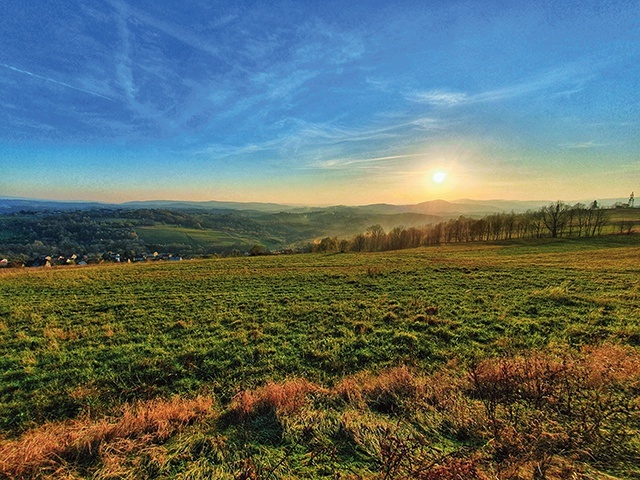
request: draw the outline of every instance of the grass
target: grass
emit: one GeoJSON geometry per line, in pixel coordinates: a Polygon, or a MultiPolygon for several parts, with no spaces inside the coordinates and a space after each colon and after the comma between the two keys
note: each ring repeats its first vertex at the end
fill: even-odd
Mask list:
{"type": "MultiPolygon", "coordinates": [[[[536,402],[519,394],[512,378],[522,379],[522,358],[537,358],[553,372],[555,361],[571,364],[585,377],[588,349],[607,344],[612,372],[634,363],[640,344],[640,249],[636,236],[480,245],[461,245],[383,253],[279,256],[0,272],[0,420],[7,439],[0,446],[0,464],[8,465],[11,451],[26,451],[25,442],[35,432],[59,428],[71,431],[55,448],[75,446],[74,427],[93,432],[93,424],[118,426],[123,412],[160,402],[207,398],[214,406],[186,422],[178,421],[167,435],[151,433],[123,435],[135,445],[121,454],[65,457],[51,468],[62,468],[79,478],[108,478],[108,471],[160,478],[329,478],[338,471],[346,478],[431,478],[410,470],[418,465],[447,478],[458,470],[471,478],[508,478],[496,461],[503,450],[511,455],[510,478],[528,478],[536,465],[551,477],[564,468],[587,476],[603,469],[627,479],[639,474],[625,458],[637,448],[638,379],[631,374],[584,389],[582,413],[594,409],[589,396],[610,399],[611,416],[602,420],[602,438],[590,437],[569,456],[557,454],[569,444],[543,443],[546,434],[575,437],[578,420],[555,415],[548,396],[536,402]],[[492,399],[483,398],[482,383],[469,383],[474,368],[508,357],[516,373],[500,381],[515,393],[492,399]],[[609,462],[595,458],[621,430],[629,432],[609,462]],[[393,457],[410,450],[413,466],[393,457]],[[538,440],[523,435],[526,426],[540,433],[538,440]],[[582,456],[577,450],[589,447],[591,454],[582,456]],[[535,430],[534,418],[545,420],[535,430]]],[[[112,439],[101,439],[96,448],[114,452],[112,439]]],[[[570,391],[547,379],[558,398],[570,391]]],[[[496,372],[494,366],[478,372],[496,372]]]]}
{"type": "Polygon", "coordinates": [[[229,248],[236,246],[250,246],[259,242],[257,239],[236,234],[230,232],[193,229],[169,225],[158,225],[154,226],[139,226],[134,228],[141,240],[147,244],[182,244],[189,245],[193,247],[206,247],[215,246],[220,249],[229,248]]]}
{"type": "Polygon", "coordinates": [[[117,418],[95,421],[88,418],[56,423],[51,423],[31,430],[18,441],[6,442],[2,445],[2,457],[0,465],[0,472],[7,475],[20,477],[40,475],[45,472],[56,474],[65,463],[92,464],[99,458],[108,471],[113,468],[113,463],[119,463],[118,456],[133,451],[139,451],[154,442],[161,441],[172,436],[194,421],[200,420],[210,414],[212,405],[211,399],[202,397],[190,400],[176,399],[168,401],[158,400],[141,403],[135,406],[125,405],[117,418]]]}

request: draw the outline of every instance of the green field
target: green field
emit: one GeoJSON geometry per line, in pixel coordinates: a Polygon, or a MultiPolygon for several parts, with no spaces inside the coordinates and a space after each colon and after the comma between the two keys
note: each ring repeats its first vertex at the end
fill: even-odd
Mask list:
{"type": "Polygon", "coordinates": [[[135,231],[143,242],[150,245],[161,245],[182,244],[197,248],[198,247],[207,247],[213,245],[221,249],[228,249],[236,246],[248,248],[257,243],[260,243],[258,239],[234,233],[221,231],[192,229],[170,225],[157,225],[155,226],[140,226],[135,228],[135,231]]]}
{"type": "MultiPolygon", "coordinates": [[[[274,256],[40,270],[7,270],[0,273],[0,421],[6,438],[0,446],[0,477],[63,476],[78,478],[604,478],[603,470],[619,478],[638,478],[640,408],[640,244],[637,235],[458,245],[380,253],[274,256]],[[177,401],[192,415],[168,417],[140,433],[122,428],[123,421],[154,405],[173,411],[177,401]],[[30,439],[60,427],[65,448],[27,457],[30,439]],[[80,424],[113,426],[115,433],[81,443],[80,424]],[[508,365],[524,383],[504,395],[508,365]],[[589,374],[594,363],[612,367],[595,380],[589,374]],[[544,379],[534,396],[522,394],[539,375],[544,379]],[[487,390],[487,370],[500,373],[487,390]],[[561,401],[573,398],[574,407],[560,408],[561,401]],[[579,477],[560,476],[563,468],[579,477]]],[[[172,234],[200,241],[195,232],[177,228],[172,234]]]]}

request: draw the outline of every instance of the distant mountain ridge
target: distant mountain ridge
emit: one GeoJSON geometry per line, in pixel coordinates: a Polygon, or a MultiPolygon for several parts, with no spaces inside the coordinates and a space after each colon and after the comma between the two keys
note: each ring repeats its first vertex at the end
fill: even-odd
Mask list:
{"type": "MultiPolygon", "coordinates": [[[[452,201],[438,200],[425,201],[417,204],[397,205],[383,203],[354,206],[339,205],[318,207],[256,202],[193,201],[156,200],[148,201],[131,201],[117,204],[113,203],[75,201],[63,201],[23,198],[0,197],[0,213],[14,213],[22,210],[35,211],[52,211],[83,210],[100,208],[188,210],[203,210],[213,212],[227,212],[296,213],[331,210],[356,211],[363,213],[388,215],[395,214],[410,213],[451,218],[463,215],[479,216],[503,212],[521,212],[537,209],[552,202],[543,200],[529,201],[460,199],[452,201]]],[[[601,205],[611,205],[617,202],[627,202],[627,198],[597,199],[601,205]]]]}
{"type": "Polygon", "coordinates": [[[308,210],[309,208],[272,203],[252,202],[235,202],[213,201],[202,201],[200,202],[190,201],[154,200],[156,201],[131,201],[116,205],[123,208],[182,209],[214,210],[257,211],[264,213],[275,213],[304,210],[308,210]]]}

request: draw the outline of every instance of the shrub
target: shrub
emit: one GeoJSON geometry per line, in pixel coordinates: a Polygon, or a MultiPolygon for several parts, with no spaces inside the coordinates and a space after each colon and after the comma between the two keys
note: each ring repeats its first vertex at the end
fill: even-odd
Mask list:
{"type": "Polygon", "coordinates": [[[531,463],[542,473],[557,454],[572,455],[585,460],[610,463],[615,458],[624,459],[638,454],[634,441],[638,435],[638,421],[640,417],[640,404],[637,400],[640,383],[640,354],[633,349],[610,344],[595,347],[586,347],[579,353],[566,353],[559,355],[532,351],[517,357],[483,360],[471,370],[471,396],[481,401],[486,412],[488,435],[492,438],[493,458],[506,464],[531,463]]]}

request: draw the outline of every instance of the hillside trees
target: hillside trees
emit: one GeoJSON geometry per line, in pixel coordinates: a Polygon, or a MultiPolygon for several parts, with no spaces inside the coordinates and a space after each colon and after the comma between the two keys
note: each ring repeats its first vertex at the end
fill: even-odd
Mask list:
{"type": "MultiPolygon", "coordinates": [[[[412,227],[407,229],[401,226],[393,228],[387,234],[379,224],[369,227],[365,233],[357,234],[348,241],[328,237],[315,244],[313,251],[320,252],[352,251],[353,252],[395,250],[442,244],[471,242],[480,241],[500,241],[516,239],[530,239],[546,237],[556,238],[563,237],[579,237],[600,235],[609,221],[609,209],[602,208],[595,202],[587,206],[579,203],[573,206],[557,201],[538,210],[518,214],[514,212],[491,214],[481,218],[460,217],[422,227],[412,227]]],[[[620,233],[631,234],[634,225],[632,222],[618,222],[620,233]]]]}

